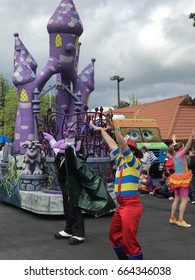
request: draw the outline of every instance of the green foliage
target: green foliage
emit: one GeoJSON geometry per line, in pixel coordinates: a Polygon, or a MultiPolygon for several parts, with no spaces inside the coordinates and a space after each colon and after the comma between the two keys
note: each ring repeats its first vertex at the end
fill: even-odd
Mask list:
{"type": "Polygon", "coordinates": [[[12,86],[10,84],[3,76],[4,75],[0,75],[0,92],[1,96],[4,90],[5,94],[12,86]]]}
{"type": "Polygon", "coordinates": [[[193,23],[194,28],[195,26],[195,13],[190,13],[189,18],[189,19],[193,19],[194,22],[193,23]]]}
{"type": "Polygon", "coordinates": [[[13,86],[8,92],[5,97],[4,117],[5,124],[4,125],[4,133],[8,138],[13,139],[14,135],[14,131],[15,127],[16,116],[18,104],[18,97],[16,89],[13,86]]]}
{"type": "Polygon", "coordinates": [[[5,106],[3,110],[4,112],[4,121],[3,134],[5,134],[8,138],[13,139],[14,135],[14,131],[15,127],[16,116],[18,104],[18,96],[15,88],[14,87],[10,89],[5,96],[5,106]]]}
{"type": "Polygon", "coordinates": [[[1,102],[0,111],[0,124],[1,122],[0,129],[0,134],[4,134],[7,138],[13,139],[14,133],[16,115],[18,103],[18,99],[16,90],[13,86],[9,84],[7,80],[6,81],[2,75],[0,77],[0,98],[1,102]]]}
{"type": "Polygon", "coordinates": [[[120,103],[120,108],[129,107],[130,105],[131,104],[125,101],[121,100],[120,103]]]}
{"type": "Polygon", "coordinates": [[[195,17],[195,13],[190,13],[189,18],[190,19],[194,18],[192,19],[194,19],[195,17]]]}
{"type": "Polygon", "coordinates": [[[133,94],[130,96],[128,96],[128,97],[130,101],[130,106],[135,106],[140,104],[137,97],[133,94]]]}
{"type": "Polygon", "coordinates": [[[52,94],[51,96],[46,95],[41,98],[40,109],[40,117],[41,117],[45,114],[48,109],[48,108],[52,108],[50,109],[55,110],[55,98],[52,94]]]}
{"type": "Polygon", "coordinates": [[[137,97],[133,94],[130,96],[128,96],[128,97],[130,101],[130,102],[125,101],[121,100],[120,103],[120,107],[116,106],[114,106],[114,109],[123,108],[131,106],[135,106],[140,104],[137,97]]]}
{"type": "MultiPolygon", "coordinates": [[[[18,105],[18,96],[16,88],[12,85],[10,85],[6,79],[1,75],[0,76],[0,134],[4,134],[7,137],[12,140],[14,137],[15,124],[18,105]]],[[[40,111],[40,116],[41,116],[46,113],[47,109],[51,107],[53,110],[55,107],[55,98],[53,95],[49,96],[50,95],[46,95],[41,98],[40,111]]]]}

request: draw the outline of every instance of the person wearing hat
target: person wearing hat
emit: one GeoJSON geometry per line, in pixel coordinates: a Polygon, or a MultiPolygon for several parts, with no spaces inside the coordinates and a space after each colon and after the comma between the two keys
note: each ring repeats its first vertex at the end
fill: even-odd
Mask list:
{"type": "Polygon", "coordinates": [[[96,130],[101,131],[102,135],[110,148],[117,164],[117,168],[115,177],[114,190],[118,204],[112,219],[109,235],[110,241],[119,260],[139,260],[143,259],[142,251],[137,237],[139,223],[142,213],[142,204],[138,194],[139,176],[139,171],[141,167],[140,160],[139,160],[142,156],[142,152],[137,147],[136,142],[130,139],[125,140],[119,131],[115,128],[113,123],[109,120],[107,120],[107,128],[97,127],[92,123],[91,124],[95,131],[96,130]],[[114,132],[117,142],[105,131],[110,128],[114,132]]]}

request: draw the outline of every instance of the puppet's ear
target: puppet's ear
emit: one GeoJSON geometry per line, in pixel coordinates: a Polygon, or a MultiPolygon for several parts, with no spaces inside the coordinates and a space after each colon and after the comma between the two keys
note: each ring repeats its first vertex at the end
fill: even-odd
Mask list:
{"type": "Polygon", "coordinates": [[[45,132],[43,132],[44,139],[48,141],[50,141],[54,139],[54,137],[52,135],[45,132]]]}

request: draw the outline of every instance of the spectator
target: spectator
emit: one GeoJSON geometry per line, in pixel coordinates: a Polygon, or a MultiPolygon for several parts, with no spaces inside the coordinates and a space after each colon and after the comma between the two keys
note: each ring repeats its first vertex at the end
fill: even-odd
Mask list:
{"type": "Polygon", "coordinates": [[[170,169],[175,170],[174,161],[174,147],[172,146],[170,146],[167,151],[167,157],[164,164],[165,170],[166,172],[170,172],[170,169]]]}
{"type": "Polygon", "coordinates": [[[189,151],[189,155],[190,157],[194,156],[195,152],[195,148],[193,146],[189,151]]]}
{"type": "MultiPolygon", "coordinates": [[[[4,147],[0,146],[0,162],[4,161],[3,160],[3,148],[4,147]]],[[[2,167],[0,165],[0,175],[2,172],[2,167]]]]}
{"type": "Polygon", "coordinates": [[[190,162],[190,157],[191,159],[189,151],[187,151],[186,155],[185,155],[187,163],[188,166],[190,162]]]}
{"type": "Polygon", "coordinates": [[[142,170],[140,176],[140,185],[138,189],[140,193],[144,193],[148,194],[146,193],[152,194],[153,190],[153,184],[151,176],[150,176],[146,170],[142,170]]]}
{"type": "Polygon", "coordinates": [[[190,199],[192,204],[194,204],[195,202],[195,151],[193,148],[191,155],[190,162],[188,166],[191,171],[192,169],[192,180],[190,185],[189,194],[190,199]]]}
{"type": "Polygon", "coordinates": [[[150,161],[151,165],[152,165],[156,162],[157,158],[154,153],[153,151],[149,151],[150,161]]]}
{"type": "Polygon", "coordinates": [[[171,196],[171,194],[169,190],[169,184],[167,180],[170,175],[170,173],[165,171],[164,171],[162,175],[162,179],[160,180],[158,185],[153,191],[153,195],[159,197],[170,198],[171,196]]]}
{"type": "Polygon", "coordinates": [[[151,165],[149,152],[147,148],[144,146],[141,148],[141,152],[143,153],[143,156],[140,160],[142,164],[142,166],[141,170],[146,170],[148,173],[149,174],[150,169],[151,165]]]}
{"type": "Polygon", "coordinates": [[[164,161],[164,162],[159,164],[159,170],[162,174],[165,170],[166,171],[170,173],[170,170],[175,170],[174,161],[174,147],[171,145],[166,152],[166,156],[167,156],[164,161]]]}
{"type": "Polygon", "coordinates": [[[0,146],[0,162],[3,161],[3,148],[4,147],[0,146]]]}

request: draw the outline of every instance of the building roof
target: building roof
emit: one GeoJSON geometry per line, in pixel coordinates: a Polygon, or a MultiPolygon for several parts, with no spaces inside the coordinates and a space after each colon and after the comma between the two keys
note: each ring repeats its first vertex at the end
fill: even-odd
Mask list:
{"type": "Polygon", "coordinates": [[[192,130],[194,129],[195,111],[195,100],[191,98],[188,94],[176,97],[152,102],[118,109],[112,111],[113,114],[123,114],[127,118],[152,118],[156,120],[161,132],[161,136],[164,141],[171,141],[173,133],[175,134],[178,140],[187,140],[191,134],[192,130]]]}

